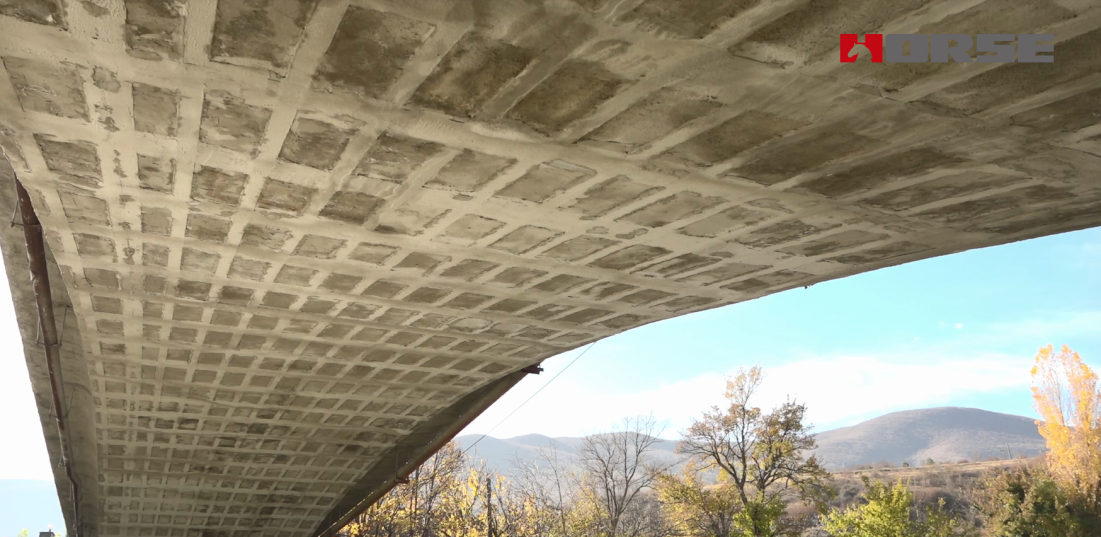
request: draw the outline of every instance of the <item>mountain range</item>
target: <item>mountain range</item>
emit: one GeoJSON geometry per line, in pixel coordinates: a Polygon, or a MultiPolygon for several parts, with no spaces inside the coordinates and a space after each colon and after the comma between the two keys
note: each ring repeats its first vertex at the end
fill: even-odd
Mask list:
{"type": "MultiPolygon", "coordinates": [[[[992,457],[1009,458],[1019,456],[1032,457],[1047,450],[1032,418],[956,406],[894,412],[852,426],[821,432],[816,435],[818,449],[814,452],[829,470],[837,470],[885,462],[897,465],[904,463],[919,465],[932,458],[935,462],[956,462],[963,459],[982,460],[992,457]]],[[[567,463],[576,461],[582,439],[574,437],[551,438],[543,435],[530,434],[506,439],[477,435],[463,435],[455,439],[472,457],[484,460],[487,467],[507,474],[511,473],[516,461],[531,463],[538,459],[540,451],[555,445],[559,459],[567,463]]],[[[676,452],[677,441],[662,439],[655,442],[651,455],[657,464],[673,464],[681,458],[676,452]]]]}

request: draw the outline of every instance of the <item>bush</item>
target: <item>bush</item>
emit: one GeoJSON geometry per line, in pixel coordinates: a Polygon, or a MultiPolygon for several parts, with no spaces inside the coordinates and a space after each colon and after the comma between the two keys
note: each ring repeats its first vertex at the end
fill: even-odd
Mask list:
{"type": "Polygon", "coordinates": [[[1075,502],[1070,494],[1056,483],[1043,466],[1022,466],[990,474],[983,479],[976,493],[975,503],[985,522],[987,536],[992,537],[1094,537],[1101,534],[1101,518],[1086,506],[1075,502]]]}

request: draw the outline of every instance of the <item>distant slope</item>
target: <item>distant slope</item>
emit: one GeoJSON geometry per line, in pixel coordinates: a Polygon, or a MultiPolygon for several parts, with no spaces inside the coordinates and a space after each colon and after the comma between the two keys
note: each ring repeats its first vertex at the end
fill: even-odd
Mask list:
{"type": "Polygon", "coordinates": [[[65,533],[65,525],[54,483],[46,480],[30,480],[0,479],[0,537],[14,537],[26,528],[31,536],[47,530],[50,524],[58,535],[65,533]]]}
{"type": "Polygon", "coordinates": [[[885,461],[895,464],[906,462],[912,464],[921,463],[930,458],[938,462],[955,462],[962,459],[975,460],[994,456],[1005,458],[1008,451],[1013,457],[1020,455],[1031,457],[1046,451],[1044,439],[1040,436],[1033,420],[1025,417],[970,408],[942,407],[891,413],[853,426],[822,432],[817,435],[818,447],[816,453],[830,469],[836,469],[885,461]]]}
{"type": "MultiPolygon", "coordinates": [[[[515,467],[515,462],[534,463],[540,460],[540,451],[548,452],[553,444],[559,461],[565,465],[571,465],[577,461],[579,450],[583,442],[583,438],[569,437],[551,438],[537,433],[506,439],[500,439],[488,436],[479,441],[480,435],[463,435],[455,439],[464,450],[470,449],[468,456],[485,461],[487,468],[498,471],[507,475],[512,473],[515,467]]],[[[675,464],[680,458],[675,452],[677,441],[659,439],[655,444],[651,456],[655,464],[668,465],[675,464]]]]}
{"type": "MultiPolygon", "coordinates": [[[[817,435],[819,447],[816,454],[833,470],[885,461],[897,465],[906,462],[916,466],[931,458],[938,462],[955,462],[962,459],[981,460],[994,456],[1004,458],[1008,450],[1014,457],[1021,455],[1031,457],[1045,452],[1045,444],[1031,418],[969,408],[943,407],[896,412],[866,421],[854,426],[822,432],[817,435]]],[[[533,434],[508,439],[485,437],[469,452],[471,456],[485,460],[488,467],[509,475],[515,459],[531,463],[537,460],[539,451],[555,443],[562,463],[575,462],[582,438],[555,438],[533,434]]],[[[677,441],[661,440],[655,446],[655,462],[670,464],[680,459],[675,452],[677,441]]],[[[482,435],[466,435],[455,438],[464,449],[470,448],[482,435]]]]}

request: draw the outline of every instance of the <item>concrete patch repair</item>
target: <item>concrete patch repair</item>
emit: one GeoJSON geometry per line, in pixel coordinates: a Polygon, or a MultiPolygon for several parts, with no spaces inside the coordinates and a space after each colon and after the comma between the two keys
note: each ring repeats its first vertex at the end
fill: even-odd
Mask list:
{"type": "Polygon", "coordinates": [[[840,34],[840,62],[845,63],[854,63],[858,56],[852,54],[854,46],[861,45],[869,51],[871,63],[945,63],[950,61],[964,63],[978,62],[983,63],[1007,63],[1015,61],[1025,63],[1054,63],[1054,43],[1054,34],[979,34],[975,40],[968,34],[864,34],[863,39],[857,34],[840,34]],[[978,53],[992,53],[972,58],[968,52],[974,47],[978,53]]]}
{"type": "MultiPolygon", "coordinates": [[[[645,324],[924,258],[1101,225],[1101,53],[1101,5],[1091,0],[813,0],[789,2],[710,0],[401,1],[381,0],[161,1],[29,0],[0,3],[0,209],[27,226],[0,226],[0,239],[26,358],[70,536],[323,536],[380,495],[546,358],[645,324]],[[893,63],[894,33],[917,60],[927,35],[971,35],[980,48],[990,27],[1013,33],[1011,53],[1055,37],[1058,63],[943,64],[930,36],[928,63],[893,63]],[[884,62],[838,63],[838,28],[882,34],[884,62]]],[[[962,37],[942,53],[958,61],[962,37]]]]}

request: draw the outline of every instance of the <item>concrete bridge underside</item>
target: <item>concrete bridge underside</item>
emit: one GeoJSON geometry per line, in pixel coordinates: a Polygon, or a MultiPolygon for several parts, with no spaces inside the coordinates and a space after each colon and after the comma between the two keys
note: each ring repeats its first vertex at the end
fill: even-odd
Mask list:
{"type": "Polygon", "coordinates": [[[1,243],[51,458],[68,450],[76,484],[57,469],[58,490],[72,536],[315,536],[377,494],[522,377],[520,370],[553,355],[646,323],[919,259],[1101,224],[1101,6],[1094,0],[479,0],[447,1],[367,0],[0,0],[0,144],[4,151],[0,210],[15,211],[14,179],[26,186],[45,235],[59,332],[66,439],[57,432],[22,228],[5,226],[1,243]],[[1056,63],[840,64],[838,33],[1054,33],[1056,63]]]}

